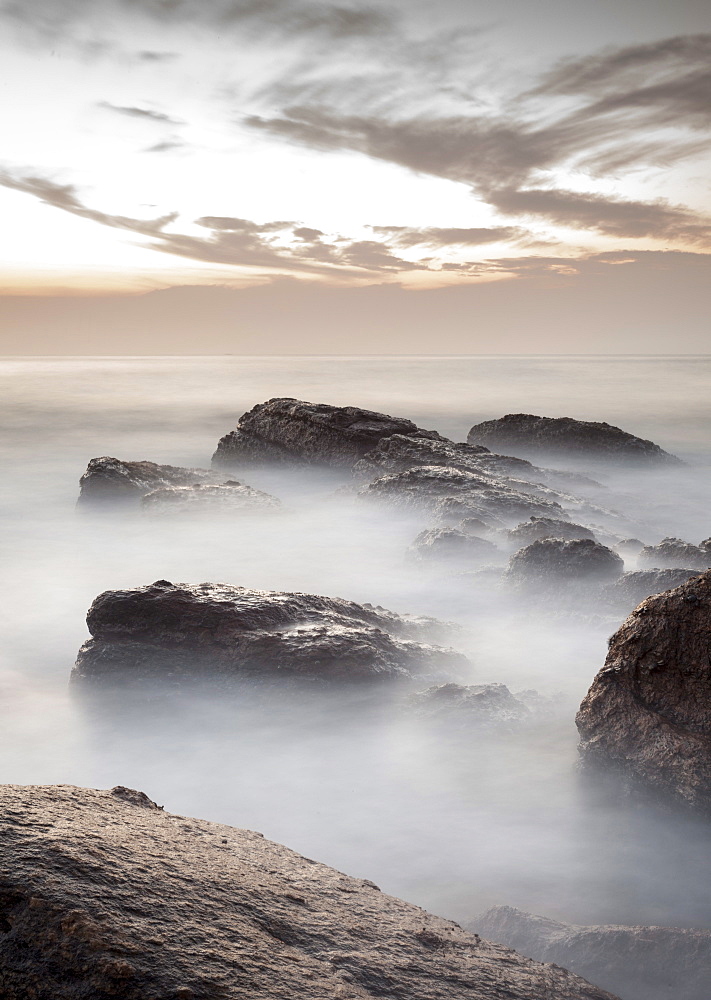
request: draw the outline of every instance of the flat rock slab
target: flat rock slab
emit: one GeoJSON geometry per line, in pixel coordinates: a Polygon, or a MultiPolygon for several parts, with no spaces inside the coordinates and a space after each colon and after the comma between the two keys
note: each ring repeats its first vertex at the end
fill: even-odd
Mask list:
{"type": "Polygon", "coordinates": [[[449,922],[379,891],[370,881],[349,876],[305,858],[255,833],[163,812],[142,793],[120,787],[108,792],[64,786],[1,786],[0,819],[4,846],[0,862],[0,990],[3,1000],[279,1000],[504,1000],[616,1000],[612,996],[559,967],[536,963],[503,946],[491,944],[449,922]]]}
{"type": "Polygon", "coordinates": [[[459,675],[469,666],[465,656],[426,641],[447,629],[433,619],[401,616],[387,610],[340,599],[306,594],[263,591],[212,583],[193,585],[158,581],[151,585],[123,591],[108,591],[98,596],[89,610],[86,623],[93,638],[81,647],[72,676],[73,681],[120,682],[127,679],[152,678],[171,683],[208,676],[260,679],[286,678],[344,682],[349,681],[408,679],[419,674],[444,679],[459,675]]]}

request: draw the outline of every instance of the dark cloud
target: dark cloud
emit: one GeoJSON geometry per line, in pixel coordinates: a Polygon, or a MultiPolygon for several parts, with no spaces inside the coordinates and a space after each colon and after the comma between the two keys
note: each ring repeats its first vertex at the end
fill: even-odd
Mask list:
{"type": "Polygon", "coordinates": [[[106,101],[102,101],[97,105],[103,109],[127,116],[141,119],[145,119],[160,124],[171,124],[175,125],[184,124],[182,120],[176,119],[164,113],[145,108],[133,106],[125,106],[115,105],[106,101]]]}

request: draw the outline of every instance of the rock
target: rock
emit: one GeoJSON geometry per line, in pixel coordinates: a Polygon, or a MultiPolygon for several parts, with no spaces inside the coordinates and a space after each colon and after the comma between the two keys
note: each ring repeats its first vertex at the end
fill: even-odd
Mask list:
{"type": "Polygon", "coordinates": [[[649,597],[629,616],[611,639],[607,659],[582,703],[577,718],[582,760],[591,769],[620,775],[629,789],[642,789],[706,813],[711,805],[711,572],[706,572],[667,592],[649,597]]]}
{"type": "Polygon", "coordinates": [[[215,473],[208,470],[176,467],[146,461],[126,462],[110,457],[92,458],[80,480],[80,493],[78,504],[83,507],[121,504],[136,505],[145,494],[158,489],[191,486],[202,483],[213,483],[217,481],[215,473]]]}
{"type": "Polygon", "coordinates": [[[576,539],[595,539],[594,533],[589,529],[574,523],[554,518],[533,516],[527,522],[523,522],[507,532],[506,536],[510,548],[517,550],[541,539],[556,538],[569,540],[576,539]]]}
{"type": "Polygon", "coordinates": [[[105,592],[95,599],[86,618],[92,638],[81,647],[72,676],[74,681],[114,681],[150,677],[173,683],[207,675],[225,678],[298,678],[345,681],[384,680],[410,677],[419,673],[441,677],[459,673],[468,663],[461,654],[419,640],[432,635],[440,624],[428,618],[407,618],[386,610],[339,599],[304,594],[261,591],[220,584],[188,585],[161,581],[131,590],[105,592]]]}
{"type": "Polygon", "coordinates": [[[474,425],[468,434],[468,444],[483,445],[496,450],[507,449],[529,453],[559,453],[571,456],[641,465],[668,464],[681,464],[679,459],[666,452],[653,442],[639,438],[605,422],[580,421],[569,417],[555,418],[526,414],[508,414],[501,418],[474,425]]]}
{"type": "Polygon", "coordinates": [[[711,563],[711,553],[699,547],[674,537],[666,537],[657,545],[643,547],[638,558],[639,567],[674,568],[686,568],[707,569],[711,563]]]}
{"type": "Polygon", "coordinates": [[[231,514],[235,512],[275,510],[281,508],[281,502],[274,496],[235,481],[227,481],[220,484],[198,484],[190,486],[166,487],[151,491],[142,497],[141,506],[146,513],[157,514],[203,513],[212,515],[222,513],[231,514]]]}
{"type": "Polygon", "coordinates": [[[590,583],[607,582],[621,575],[624,561],[610,549],[590,539],[576,539],[546,538],[535,542],[515,553],[509,562],[509,576],[513,582],[536,586],[541,583],[579,582],[590,583]]]}
{"type": "Polygon", "coordinates": [[[471,929],[540,961],[553,962],[618,993],[627,1000],[708,1000],[711,981],[711,931],[649,926],[621,926],[617,925],[585,926],[563,923],[505,906],[496,906],[471,923],[471,929]]]}
{"type": "Polygon", "coordinates": [[[221,439],[212,460],[213,466],[226,467],[274,463],[350,467],[376,446],[382,438],[398,435],[439,438],[436,432],[422,431],[410,420],[350,406],[338,407],[327,404],[315,404],[291,398],[275,398],[255,406],[240,418],[237,428],[221,439]]]}
{"type": "Polygon", "coordinates": [[[700,543],[699,547],[703,553],[707,554],[711,554],[711,538],[707,538],[700,543]]]}
{"type": "Polygon", "coordinates": [[[698,575],[698,570],[688,569],[654,569],[625,573],[605,588],[604,595],[615,607],[622,608],[627,614],[631,611],[647,597],[667,591],[680,585],[691,577],[698,575]]]}
{"type": "Polygon", "coordinates": [[[0,823],[4,832],[0,877],[0,984],[3,1000],[243,1000],[363,1000],[401,997],[410,1000],[475,1000],[616,1000],[613,996],[554,965],[540,964],[462,930],[456,924],[379,891],[370,880],[351,877],[306,858],[251,831],[172,814],[156,807],[143,793],[117,788],[116,793],[65,786],[5,786],[0,787],[0,823]]]}
{"type": "Polygon", "coordinates": [[[644,543],[638,539],[634,538],[630,538],[626,539],[623,539],[614,545],[614,549],[623,557],[636,557],[644,547],[644,543]]]}
{"type": "Polygon", "coordinates": [[[485,562],[497,561],[501,554],[499,549],[492,542],[457,528],[449,527],[438,527],[423,531],[414,540],[410,552],[419,561],[430,563],[447,563],[463,565],[481,564],[485,562]]]}
{"type": "Polygon", "coordinates": [[[428,721],[445,727],[449,730],[481,730],[519,724],[528,720],[531,714],[526,705],[512,694],[504,684],[464,685],[450,683],[444,685],[434,686],[413,696],[409,702],[420,717],[428,721]]]}
{"type": "Polygon", "coordinates": [[[539,498],[520,492],[491,479],[469,472],[437,466],[415,468],[399,474],[382,477],[361,488],[358,495],[366,500],[377,500],[401,507],[427,510],[437,513],[439,501],[460,501],[460,516],[477,516],[489,524],[492,520],[510,523],[535,514],[561,517],[562,509],[558,502],[539,498]]]}

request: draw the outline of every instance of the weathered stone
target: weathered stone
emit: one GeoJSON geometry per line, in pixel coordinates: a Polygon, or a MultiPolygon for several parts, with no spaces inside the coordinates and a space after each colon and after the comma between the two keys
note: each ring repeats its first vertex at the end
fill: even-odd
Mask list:
{"type": "Polygon", "coordinates": [[[614,1000],[613,996],[554,965],[540,964],[462,930],[458,925],[383,893],[368,879],[349,877],[265,839],[261,834],[164,812],[142,793],[121,787],[110,792],[63,786],[5,786],[0,787],[0,825],[4,831],[0,873],[0,991],[4,1000],[257,1000],[383,1000],[387,997],[420,1000],[614,1000]]]}
{"type": "Polygon", "coordinates": [[[642,465],[665,464],[679,464],[680,460],[668,453],[652,442],[635,436],[605,422],[582,421],[567,417],[555,418],[519,413],[473,425],[468,436],[468,443],[475,445],[484,445],[495,450],[508,449],[524,453],[558,453],[580,457],[642,465]]]}
{"type": "Polygon", "coordinates": [[[711,931],[651,926],[627,926],[613,925],[591,926],[567,924],[505,906],[496,906],[471,923],[470,929],[540,961],[555,962],[629,1000],[708,1000],[711,981],[711,931]]]}
{"type": "Polygon", "coordinates": [[[412,555],[419,560],[428,563],[455,563],[461,565],[481,564],[485,562],[496,561],[501,555],[500,551],[492,542],[460,529],[451,527],[438,527],[423,531],[415,539],[410,550],[412,555]]]}
{"type": "Polygon", "coordinates": [[[558,538],[569,540],[574,539],[595,539],[594,533],[589,529],[577,524],[559,519],[533,516],[527,522],[523,522],[507,532],[507,540],[510,548],[517,550],[541,539],[558,538]]]}
{"type": "Polygon", "coordinates": [[[152,514],[178,514],[183,513],[228,514],[247,511],[266,511],[281,508],[281,502],[274,496],[235,481],[228,481],[220,484],[199,484],[188,486],[164,487],[147,493],[141,500],[142,510],[152,514]]]}
{"type": "Polygon", "coordinates": [[[684,568],[707,569],[711,563],[711,554],[699,547],[674,537],[666,537],[657,545],[643,547],[639,554],[638,561],[640,567],[673,568],[684,568]]]}
{"type": "Polygon", "coordinates": [[[72,675],[74,680],[119,682],[128,678],[154,677],[168,683],[208,675],[225,677],[272,678],[278,677],[346,681],[405,678],[421,673],[438,677],[457,675],[468,663],[462,655],[422,641],[444,627],[432,619],[403,617],[386,610],[343,600],[306,594],[270,592],[216,584],[186,585],[162,581],[128,591],[107,591],[95,599],[87,615],[87,625],[93,638],[82,646],[72,675]]]}
{"type": "Polygon", "coordinates": [[[580,707],[577,718],[582,759],[590,767],[621,774],[629,788],[641,788],[704,812],[711,810],[711,572],[706,572],[667,592],[646,598],[611,638],[608,656],[580,707]]]}
{"type": "Polygon", "coordinates": [[[184,468],[144,461],[126,462],[110,457],[92,458],[80,480],[80,494],[78,502],[82,507],[122,504],[137,505],[142,497],[152,491],[163,488],[182,487],[221,481],[214,472],[202,469],[184,468]]]}
{"type": "Polygon", "coordinates": [[[644,543],[638,539],[634,538],[626,538],[628,539],[623,539],[614,545],[614,549],[623,557],[635,557],[641,552],[644,547],[644,543]]]}
{"type": "Polygon", "coordinates": [[[622,609],[628,614],[647,597],[666,591],[679,586],[691,577],[698,575],[698,570],[690,569],[652,569],[625,573],[605,588],[604,597],[613,605],[622,609]]]}
{"type": "Polygon", "coordinates": [[[540,583],[570,581],[599,583],[609,581],[621,575],[624,565],[622,559],[610,549],[588,538],[567,540],[559,538],[546,538],[535,542],[515,553],[511,558],[509,566],[509,576],[513,582],[536,585],[540,583]]]}
{"type": "Polygon", "coordinates": [[[529,719],[531,714],[527,706],[513,695],[504,684],[466,685],[450,683],[432,687],[411,697],[411,704],[420,717],[448,729],[474,731],[520,725],[529,719]]]}

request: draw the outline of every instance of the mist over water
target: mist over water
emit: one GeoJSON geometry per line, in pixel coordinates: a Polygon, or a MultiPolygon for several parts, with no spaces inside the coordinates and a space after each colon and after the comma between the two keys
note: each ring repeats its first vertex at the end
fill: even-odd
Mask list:
{"type": "Polygon", "coordinates": [[[658,444],[687,461],[686,468],[650,470],[585,468],[607,489],[609,505],[645,544],[671,534],[695,543],[711,535],[708,501],[711,472],[710,360],[706,358],[229,358],[5,359],[0,363],[3,434],[0,497],[4,525],[0,678],[0,781],[137,787],[170,810],[256,830],[348,873],[372,879],[386,891],[461,921],[499,902],[571,921],[711,926],[711,905],[702,872],[707,862],[708,826],[688,817],[614,803],[585,789],[577,773],[574,713],[605,656],[607,639],[621,621],[598,607],[577,615],[551,608],[544,614],[464,576],[416,567],[405,554],[415,535],[433,522],[426,514],[369,508],[341,491],[345,476],[325,473],[251,472],[235,477],[283,499],[282,513],[216,519],[77,514],[78,478],[95,455],[208,468],[218,438],[234,427],[241,413],[273,395],[367,407],[410,419],[459,441],[473,424],[514,411],[606,421],[658,444]],[[504,683],[514,692],[536,689],[547,709],[519,730],[439,734],[408,713],[398,691],[252,691],[228,697],[198,689],[177,695],[153,690],[101,695],[69,691],[67,681],[77,650],[87,636],[83,616],[97,593],[159,580],[195,583],[207,581],[278,590],[297,590],[379,604],[401,613],[430,614],[461,626],[451,642],[472,661],[464,683],[504,683]]]}

